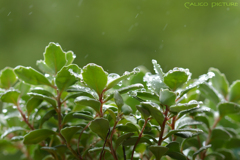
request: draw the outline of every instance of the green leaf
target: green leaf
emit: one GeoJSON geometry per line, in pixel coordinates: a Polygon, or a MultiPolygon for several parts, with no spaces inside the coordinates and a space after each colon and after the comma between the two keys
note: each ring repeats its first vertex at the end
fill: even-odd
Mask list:
{"type": "MultiPolygon", "coordinates": [[[[103,147],[95,147],[88,150],[89,153],[95,152],[99,152],[103,150],[103,147]]],[[[104,151],[108,151],[110,154],[111,152],[110,150],[109,147],[104,147],[104,151]]]]}
{"type": "Polygon", "coordinates": [[[207,83],[204,83],[199,85],[199,89],[204,97],[207,98],[213,102],[217,105],[220,101],[220,99],[217,94],[213,89],[213,88],[208,85],[207,83]]]}
{"type": "Polygon", "coordinates": [[[198,129],[184,128],[185,129],[180,129],[170,130],[164,138],[164,139],[172,135],[173,134],[180,132],[189,132],[199,134],[197,133],[202,133],[203,131],[198,129]]]}
{"type": "MultiPolygon", "coordinates": [[[[137,89],[145,87],[141,84],[140,83],[136,83],[138,84],[134,84],[126,87],[121,88],[117,90],[120,94],[123,94],[128,92],[132,90],[136,90],[137,89]]],[[[107,101],[113,98],[114,96],[114,92],[110,94],[104,101],[107,101]]]]}
{"type": "Polygon", "coordinates": [[[212,146],[210,145],[206,145],[208,146],[204,146],[202,147],[193,154],[193,160],[195,160],[196,156],[202,152],[202,151],[206,150],[212,146]]]}
{"type": "Polygon", "coordinates": [[[240,98],[240,80],[236,80],[238,81],[233,82],[231,86],[230,87],[229,92],[229,96],[228,100],[231,102],[239,102],[240,98]]]}
{"type": "Polygon", "coordinates": [[[73,117],[86,120],[89,121],[94,120],[94,118],[93,117],[86,114],[80,113],[73,113],[73,117]]]}
{"type": "Polygon", "coordinates": [[[132,113],[133,112],[131,107],[125,104],[124,104],[121,109],[121,110],[124,115],[128,115],[132,113]]]}
{"type": "Polygon", "coordinates": [[[1,135],[1,139],[3,139],[5,137],[10,133],[12,133],[18,131],[25,131],[27,130],[21,127],[16,126],[14,127],[9,128],[1,135]]]}
{"type": "Polygon", "coordinates": [[[76,56],[72,51],[68,51],[67,53],[66,51],[66,59],[67,61],[66,66],[71,64],[74,60],[76,57],[76,56]]]}
{"type": "Polygon", "coordinates": [[[92,98],[94,98],[90,93],[86,92],[79,92],[75,93],[71,93],[66,96],[63,101],[65,101],[69,99],[74,98],[74,99],[81,96],[86,96],[92,98]]]}
{"type": "Polygon", "coordinates": [[[54,108],[55,106],[56,108],[57,104],[56,100],[52,98],[41,94],[33,93],[29,92],[31,93],[28,93],[28,95],[32,96],[32,97],[44,100],[51,104],[54,108]]]}
{"type": "Polygon", "coordinates": [[[21,97],[27,95],[27,94],[31,88],[31,85],[28,84],[22,81],[20,81],[15,87],[14,85],[15,89],[16,89],[20,91],[21,97]]]}
{"type": "Polygon", "coordinates": [[[199,135],[199,133],[193,133],[188,131],[184,131],[182,132],[178,132],[173,135],[183,138],[189,138],[199,135]]]}
{"type": "Polygon", "coordinates": [[[90,98],[86,96],[79,96],[81,97],[77,97],[74,102],[80,105],[84,106],[88,106],[92,108],[98,113],[100,113],[100,108],[101,104],[98,100],[91,98],[90,98]]]}
{"type": "Polygon", "coordinates": [[[127,139],[133,135],[135,134],[133,133],[126,133],[124,134],[119,137],[118,138],[115,143],[115,150],[127,139]]]}
{"type": "Polygon", "coordinates": [[[199,102],[198,102],[194,100],[191,101],[187,103],[179,103],[175,105],[171,106],[170,107],[170,112],[177,113],[181,111],[191,109],[195,107],[199,106],[199,102]]]}
{"type": "Polygon", "coordinates": [[[232,136],[229,132],[222,128],[216,128],[212,130],[211,138],[211,142],[213,140],[224,140],[222,139],[227,140],[229,139],[233,137],[232,136]]]}
{"type": "Polygon", "coordinates": [[[203,123],[204,123],[209,129],[210,127],[209,121],[205,115],[198,115],[193,118],[197,121],[199,121],[203,123]]]}
{"type": "Polygon", "coordinates": [[[155,74],[156,72],[157,76],[158,74],[162,82],[164,79],[164,74],[160,65],[156,63],[158,62],[157,61],[153,59],[152,58],[152,63],[154,68],[155,74]]]}
{"type": "Polygon", "coordinates": [[[144,82],[146,82],[149,90],[151,90],[151,92],[153,92],[158,95],[159,95],[160,90],[163,89],[167,89],[168,87],[161,79],[159,75],[153,75],[149,72],[147,72],[144,77],[144,82]]]}
{"type": "Polygon", "coordinates": [[[65,123],[69,122],[73,119],[77,118],[79,117],[74,117],[73,114],[78,113],[84,114],[89,116],[91,113],[87,111],[84,111],[80,112],[71,112],[65,115],[62,121],[62,125],[67,124],[65,123]]]}
{"type": "Polygon", "coordinates": [[[176,94],[174,92],[170,91],[167,89],[162,89],[161,88],[160,93],[159,99],[161,104],[165,105],[170,106],[175,104],[176,96],[176,94]]]}
{"type": "Polygon", "coordinates": [[[92,63],[89,64],[83,67],[83,69],[82,76],[84,81],[87,85],[98,93],[98,95],[100,95],[105,87],[107,83],[108,79],[107,74],[108,76],[108,73],[104,71],[102,67],[92,63]]]}
{"type": "Polygon", "coordinates": [[[214,159],[220,160],[224,160],[225,158],[225,156],[219,153],[215,152],[212,152],[210,153],[204,158],[208,159],[213,159],[214,156],[215,158],[214,159]],[[209,158],[209,157],[210,157],[211,158],[209,158]]]}
{"type": "Polygon", "coordinates": [[[94,120],[90,123],[89,128],[90,128],[92,132],[96,133],[98,136],[104,140],[105,140],[110,128],[108,120],[107,120],[103,118],[98,118],[94,120]]]}
{"type": "Polygon", "coordinates": [[[141,114],[145,120],[150,116],[150,112],[149,111],[145,106],[141,105],[137,105],[136,107],[137,109],[141,114]]]}
{"type": "MultiPolygon", "coordinates": [[[[133,136],[135,137],[131,137],[126,140],[121,144],[124,146],[128,146],[135,145],[137,140],[138,140],[139,137],[137,136],[133,136]]],[[[138,144],[142,143],[146,143],[150,145],[152,145],[152,143],[149,139],[145,137],[141,137],[141,138],[138,143],[138,144]]]]}
{"type": "Polygon", "coordinates": [[[77,126],[70,126],[72,127],[67,127],[63,129],[60,131],[63,136],[68,144],[70,143],[71,139],[76,132],[82,128],[83,127],[77,126]]]}
{"type": "Polygon", "coordinates": [[[1,82],[2,88],[7,89],[8,89],[16,83],[17,79],[17,78],[12,68],[8,67],[7,67],[3,69],[0,76],[0,80],[1,82]]]}
{"type": "Polygon", "coordinates": [[[17,66],[14,70],[15,73],[18,77],[20,79],[26,83],[34,85],[46,85],[51,86],[51,84],[47,78],[39,72],[34,69],[30,67],[17,66]]]}
{"type": "Polygon", "coordinates": [[[193,118],[188,117],[184,117],[186,118],[179,119],[176,124],[176,128],[179,129],[183,128],[187,126],[198,125],[202,124],[203,123],[198,121],[191,119],[193,118]]]}
{"type": "Polygon", "coordinates": [[[125,74],[124,75],[117,78],[111,81],[107,84],[106,89],[107,90],[113,87],[119,83],[121,81],[130,77],[130,76],[135,74],[134,70],[133,72],[125,72],[125,74]]]}
{"type": "Polygon", "coordinates": [[[26,145],[31,144],[35,144],[39,143],[44,140],[50,136],[54,134],[57,134],[53,131],[48,129],[38,129],[34,130],[25,135],[23,143],[26,145]]]}
{"type": "Polygon", "coordinates": [[[124,125],[117,125],[116,128],[117,130],[125,132],[139,132],[139,128],[134,124],[129,122],[124,125]]]}
{"type": "Polygon", "coordinates": [[[11,103],[15,105],[18,105],[18,101],[20,94],[18,91],[7,91],[1,96],[1,100],[2,102],[11,103]]]}
{"type": "Polygon", "coordinates": [[[60,71],[63,66],[66,65],[67,61],[66,59],[66,55],[59,44],[58,44],[51,42],[46,48],[44,54],[44,59],[47,66],[48,66],[56,75],[58,71],[60,71]]]}
{"type": "Polygon", "coordinates": [[[219,111],[220,116],[223,117],[230,114],[236,114],[240,112],[240,106],[238,104],[231,102],[221,102],[223,103],[219,103],[217,107],[219,111]]]}
{"type": "Polygon", "coordinates": [[[140,91],[142,92],[137,92],[137,98],[143,99],[145,101],[151,101],[157,103],[159,103],[159,97],[155,94],[153,94],[148,92],[144,92],[140,91]]]}
{"type": "Polygon", "coordinates": [[[156,159],[156,160],[160,160],[163,155],[169,150],[169,148],[161,146],[150,146],[149,149],[154,155],[156,159]]]}
{"type": "Polygon", "coordinates": [[[43,100],[38,98],[33,97],[29,99],[26,105],[27,110],[28,114],[29,116],[31,112],[41,104],[43,100]]]}
{"type": "Polygon", "coordinates": [[[40,124],[40,129],[42,127],[43,123],[47,121],[56,114],[56,112],[53,108],[53,110],[49,110],[49,111],[45,113],[45,115],[41,118],[40,122],[39,126],[40,124]]]}
{"type": "Polygon", "coordinates": [[[217,152],[225,156],[225,159],[230,160],[234,160],[235,159],[233,154],[231,150],[223,149],[219,149],[217,152]]]}
{"type": "Polygon", "coordinates": [[[175,70],[171,70],[166,73],[164,77],[164,82],[167,86],[173,90],[175,90],[185,83],[186,82],[187,82],[191,75],[189,71],[187,70],[189,69],[178,68],[175,70]]]}
{"type": "Polygon", "coordinates": [[[220,93],[225,97],[227,97],[228,93],[229,82],[227,80],[224,74],[221,73],[218,69],[214,68],[211,68],[208,70],[212,72],[216,75],[209,80],[212,82],[212,86],[220,93]]]}
{"type": "Polygon", "coordinates": [[[76,83],[78,80],[73,74],[73,73],[80,74],[81,70],[80,69],[77,65],[73,64],[72,65],[66,66],[61,69],[57,74],[56,77],[55,82],[58,88],[61,92],[65,90],[70,86],[76,83]]]}
{"type": "Polygon", "coordinates": [[[50,69],[45,62],[46,61],[40,60],[38,60],[36,64],[40,70],[44,73],[51,74],[49,75],[54,75],[55,73],[52,69],[51,71],[51,67],[50,69]]]}
{"type": "Polygon", "coordinates": [[[11,138],[11,141],[14,142],[22,141],[24,138],[24,136],[15,136],[11,138]]]}
{"type": "Polygon", "coordinates": [[[178,142],[171,142],[165,146],[168,148],[169,148],[169,149],[165,155],[167,155],[172,158],[174,159],[181,160],[186,160],[186,158],[180,151],[180,146],[178,142]]]}
{"type": "Polygon", "coordinates": [[[235,148],[240,148],[240,138],[231,138],[228,142],[227,140],[226,147],[226,148],[230,149],[235,148]]]}
{"type": "Polygon", "coordinates": [[[118,91],[115,91],[114,94],[114,99],[117,106],[120,111],[121,109],[124,104],[123,98],[122,97],[118,91]]]}
{"type": "Polygon", "coordinates": [[[112,118],[115,123],[116,121],[116,114],[113,112],[114,111],[109,108],[105,110],[105,113],[109,113],[109,114],[112,118]]]}
{"type": "Polygon", "coordinates": [[[163,125],[162,124],[164,120],[164,116],[162,112],[157,108],[155,107],[157,106],[150,102],[141,102],[141,105],[148,109],[151,115],[159,124],[159,125],[163,125]]]}
{"type": "Polygon", "coordinates": [[[50,97],[54,97],[54,95],[49,91],[39,87],[37,87],[30,90],[32,91],[30,92],[40,94],[50,97]]]}

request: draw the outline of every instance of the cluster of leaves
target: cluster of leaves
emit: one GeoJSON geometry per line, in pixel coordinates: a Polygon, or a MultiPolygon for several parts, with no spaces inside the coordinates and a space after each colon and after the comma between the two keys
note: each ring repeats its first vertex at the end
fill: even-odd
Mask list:
{"type": "Polygon", "coordinates": [[[81,68],[77,65],[72,63],[76,56],[70,51],[64,52],[58,44],[51,43],[45,48],[44,59],[36,62],[41,72],[30,67],[18,66],[14,69],[7,67],[1,71],[0,79],[2,110],[0,117],[0,146],[3,153],[8,154],[14,153],[19,149],[23,153],[21,159],[28,160],[68,160],[121,159],[167,160],[171,159],[184,160],[210,159],[225,160],[234,160],[239,157],[240,141],[240,115],[240,81],[236,81],[230,86],[224,75],[214,68],[210,68],[208,73],[196,79],[191,79],[191,74],[188,69],[176,68],[164,73],[156,60],[152,61],[155,74],[151,74],[145,67],[134,68],[132,72],[125,72],[122,76],[104,71],[102,67],[92,63],[81,68]]]}

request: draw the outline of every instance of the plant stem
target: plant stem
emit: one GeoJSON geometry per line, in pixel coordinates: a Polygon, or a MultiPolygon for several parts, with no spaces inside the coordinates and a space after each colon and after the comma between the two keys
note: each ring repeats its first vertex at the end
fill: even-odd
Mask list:
{"type": "MultiPolygon", "coordinates": [[[[215,127],[216,129],[216,127],[218,123],[221,119],[223,117],[219,117],[217,118],[216,118],[212,127],[213,128],[209,128],[209,131],[207,139],[205,143],[205,147],[206,146],[210,143],[211,139],[210,140],[212,132],[212,131],[215,127]]],[[[204,159],[206,155],[207,150],[206,152],[206,150],[202,152],[201,156],[202,160],[204,160],[204,159]]]]}
{"type": "Polygon", "coordinates": [[[158,145],[162,145],[161,144],[163,140],[163,136],[166,123],[168,119],[167,115],[168,117],[168,113],[169,109],[167,105],[166,108],[164,115],[165,115],[165,116],[164,120],[161,126],[161,130],[159,138],[158,145]]]}
{"type": "Polygon", "coordinates": [[[17,104],[16,103],[17,108],[21,115],[24,121],[28,126],[31,130],[34,130],[34,127],[31,125],[26,117],[26,116],[21,109],[19,103],[20,98],[19,97],[17,104]]]}
{"type": "Polygon", "coordinates": [[[111,135],[110,136],[110,140],[109,138],[110,142],[110,148],[114,158],[114,160],[118,160],[117,156],[112,144],[112,139],[115,129],[116,126],[118,122],[118,121],[117,119],[112,129],[111,135]]]}
{"type": "MultiPolygon", "coordinates": [[[[173,131],[175,128],[176,116],[173,116],[172,121],[171,127],[173,131]]],[[[176,136],[172,135],[172,140],[175,141],[176,140],[176,136]]]]}
{"type": "Polygon", "coordinates": [[[150,118],[146,119],[143,127],[140,134],[139,135],[139,136],[133,148],[132,155],[131,156],[131,160],[133,160],[134,150],[135,152],[136,147],[142,136],[144,130],[147,124],[148,120],[150,120],[150,118]]]}
{"type": "Polygon", "coordinates": [[[126,157],[125,148],[122,144],[123,156],[124,156],[124,160],[126,160],[126,157]]]}
{"type": "Polygon", "coordinates": [[[100,156],[99,160],[101,160],[104,152],[104,150],[107,140],[108,137],[110,132],[110,128],[109,130],[106,137],[102,150],[100,154],[100,156]]]}

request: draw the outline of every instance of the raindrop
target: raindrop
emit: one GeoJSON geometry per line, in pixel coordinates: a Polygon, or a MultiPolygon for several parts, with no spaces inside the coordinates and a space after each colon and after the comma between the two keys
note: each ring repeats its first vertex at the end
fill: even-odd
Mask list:
{"type": "Polygon", "coordinates": [[[120,77],[118,74],[114,73],[110,73],[108,76],[108,83],[109,83],[114,80],[120,77]]]}
{"type": "Polygon", "coordinates": [[[7,16],[8,16],[12,13],[10,11],[7,16]]]}
{"type": "Polygon", "coordinates": [[[163,31],[167,28],[168,24],[168,23],[164,26],[163,31]]]}
{"type": "Polygon", "coordinates": [[[29,12],[29,15],[32,15],[32,12],[29,12]]]}
{"type": "Polygon", "coordinates": [[[134,17],[137,18],[139,14],[138,14],[134,17]]]}
{"type": "Polygon", "coordinates": [[[136,67],[133,69],[134,74],[139,73],[140,72],[140,68],[136,67]]]}
{"type": "Polygon", "coordinates": [[[5,113],[7,112],[7,109],[3,109],[2,112],[5,113]]]}
{"type": "Polygon", "coordinates": [[[145,88],[141,88],[141,92],[146,92],[146,89],[145,88]]]}

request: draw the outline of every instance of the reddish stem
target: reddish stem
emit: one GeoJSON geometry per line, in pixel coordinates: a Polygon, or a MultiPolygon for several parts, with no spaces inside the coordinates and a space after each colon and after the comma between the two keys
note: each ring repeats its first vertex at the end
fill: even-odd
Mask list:
{"type": "Polygon", "coordinates": [[[167,115],[168,116],[169,109],[167,105],[166,107],[166,111],[164,113],[165,117],[163,122],[161,126],[161,130],[159,138],[158,145],[162,145],[161,144],[163,140],[163,136],[166,123],[168,119],[167,115]]]}

